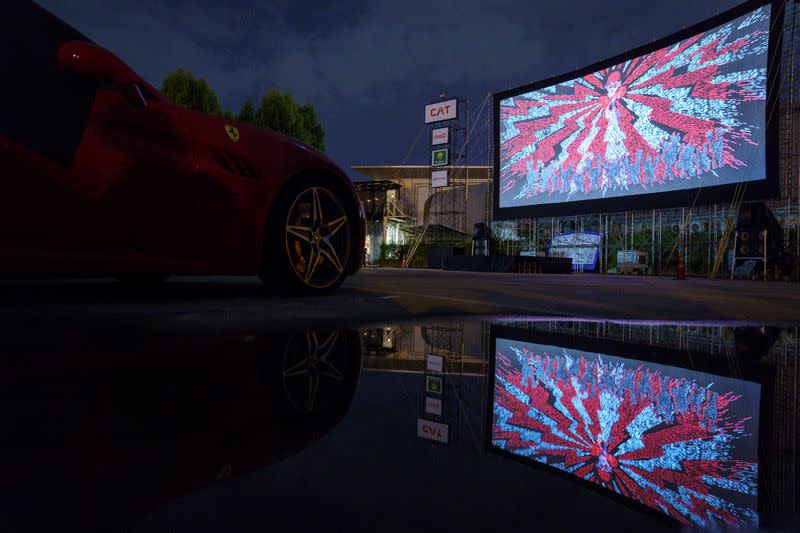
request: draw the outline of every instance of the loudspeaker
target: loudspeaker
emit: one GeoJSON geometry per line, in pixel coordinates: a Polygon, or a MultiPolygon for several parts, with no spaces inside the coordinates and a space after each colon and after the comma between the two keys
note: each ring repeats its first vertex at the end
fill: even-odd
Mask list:
{"type": "Polygon", "coordinates": [[[492,245],[491,230],[487,224],[483,223],[475,223],[473,227],[473,255],[478,256],[488,256],[492,255],[493,248],[492,245]]]}
{"type": "Polygon", "coordinates": [[[763,202],[754,202],[741,205],[737,222],[737,241],[735,254],[736,258],[763,258],[765,253],[768,261],[773,260],[781,253],[783,242],[783,233],[780,225],[776,218],[763,202]],[[766,241],[763,233],[766,229],[766,241]]]}
{"type": "Polygon", "coordinates": [[[491,231],[488,225],[484,223],[475,223],[473,229],[473,240],[485,239],[491,237],[491,231]]]}
{"type": "Polygon", "coordinates": [[[751,202],[740,205],[737,223],[733,267],[733,274],[738,277],[761,277],[764,273],[763,259],[766,255],[768,269],[771,273],[774,269],[776,276],[787,267],[783,251],[783,230],[775,216],[763,202],[751,202]]]}

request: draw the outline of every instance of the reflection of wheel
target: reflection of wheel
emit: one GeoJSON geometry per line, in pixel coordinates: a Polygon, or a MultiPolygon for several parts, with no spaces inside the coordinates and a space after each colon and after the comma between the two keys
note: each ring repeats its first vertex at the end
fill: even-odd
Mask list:
{"type": "Polygon", "coordinates": [[[341,363],[336,357],[335,348],[340,335],[340,331],[322,332],[307,331],[304,337],[293,339],[287,346],[284,356],[282,375],[283,390],[289,403],[296,411],[305,415],[311,415],[324,409],[329,396],[341,387],[344,377],[338,367],[341,363]]]}
{"type": "Polygon", "coordinates": [[[326,293],[336,288],[343,282],[352,253],[353,235],[353,216],[339,197],[339,191],[327,182],[320,180],[301,180],[291,186],[280,199],[285,200],[270,219],[269,236],[264,255],[264,264],[260,277],[265,284],[285,283],[291,293],[313,295],[326,293]]]}
{"type": "Polygon", "coordinates": [[[360,370],[362,345],[358,331],[323,330],[300,332],[290,335],[284,344],[282,353],[269,353],[267,381],[281,408],[285,420],[301,422],[309,421],[332,422],[341,418],[351,403],[360,370]]]}

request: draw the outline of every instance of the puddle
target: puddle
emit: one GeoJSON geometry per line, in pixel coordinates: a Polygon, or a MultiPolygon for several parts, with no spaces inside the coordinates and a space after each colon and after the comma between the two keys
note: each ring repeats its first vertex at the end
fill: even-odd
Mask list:
{"type": "Polygon", "coordinates": [[[798,328],[757,324],[623,322],[508,318],[487,320],[444,320],[335,329],[254,329],[222,333],[206,328],[178,334],[134,324],[98,328],[79,322],[63,327],[21,327],[2,334],[3,448],[3,513],[10,530],[58,528],[137,528],[141,530],[466,529],[531,528],[673,529],[680,526],[755,528],[790,527],[797,524],[798,328]]]}

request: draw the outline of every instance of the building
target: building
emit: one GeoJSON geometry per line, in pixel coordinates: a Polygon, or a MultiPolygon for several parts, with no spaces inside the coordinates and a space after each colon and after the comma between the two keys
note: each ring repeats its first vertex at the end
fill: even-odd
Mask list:
{"type": "Polygon", "coordinates": [[[471,242],[473,225],[478,222],[489,223],[490,211],[488,189],[490,182],[491,166],[470,166],[457,168],[460,177],[449,187],[436,189],[431,187],[431,166],[355,166],[351,168],[372,179],[355,183],[364,206],[368,221],[366,245],[370,262],[375,262],[380,256],[382,243],[409,244],[421,234],[431,240],[454,242],[471,242]]]}

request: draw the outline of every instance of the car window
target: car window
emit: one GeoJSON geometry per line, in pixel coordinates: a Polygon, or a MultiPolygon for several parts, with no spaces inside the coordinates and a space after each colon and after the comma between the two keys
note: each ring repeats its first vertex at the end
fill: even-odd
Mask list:
{"type": "Polygon", "coordinates": [[[91,41],[84,35],[33,2],[20,0],[4,0],[3,15],[0,19],[0,49],[5,51],[0,57],[0,70],[3,74],[3,81],[0,85],[0,94],[4,107],[3,118],[0,122],[0,134],[64,165],[71,165],[88,121],[95,94],[96,82],[91,77],[65,71],[59,65],[56,58],[57,50],[62,43],[71,40],[91,41]]]}

